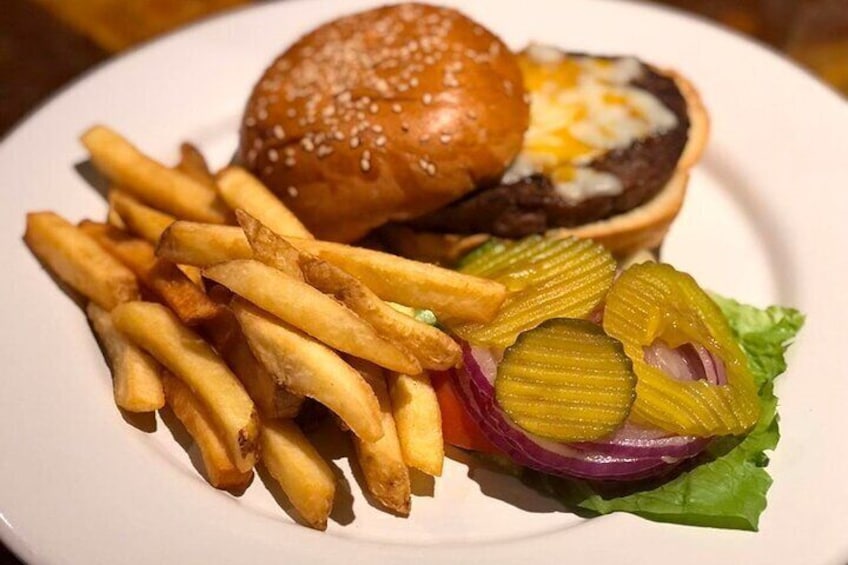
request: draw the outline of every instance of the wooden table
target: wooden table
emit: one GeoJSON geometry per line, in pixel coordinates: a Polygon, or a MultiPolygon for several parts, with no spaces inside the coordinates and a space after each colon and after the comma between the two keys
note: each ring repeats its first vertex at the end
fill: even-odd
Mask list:
{"type": "MultiPolygon", "coordinates": [[[[138,43],[202,17],[253,0],[2,0],[0,11],[0,136],[57,89],[89,68],[138,43]]],[[[663,3],[694,12],[769,44],[805,66],[842,93],[848,95],[848,0],[660,0],[663,3]]],[[[15,559],[0,545],[0,563],[16,563],[15,559]]]]}

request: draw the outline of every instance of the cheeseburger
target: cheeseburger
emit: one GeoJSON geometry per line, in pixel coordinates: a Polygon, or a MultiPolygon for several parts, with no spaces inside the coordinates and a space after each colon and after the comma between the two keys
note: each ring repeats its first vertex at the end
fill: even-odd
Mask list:
{"type": "Polygon", "coordinates": [[[518,238],[535,233],[571,233],[598,240],[620,254],[658,246],[682,204],[689,168],[698,159],[706,138],[707,118],[693,87],[675,73],[665,72],[633,59],[575,55],[545,46],[532,46],[515,55],[495,34],[453,9],[417,4],[402,4],[365,11],[330,22],[303,36],[272,63],[252,91],[243,118],[238,159],[278,195],[318,238],[350,242],[374,233],[382,244],[401,254],[447,263],[490,237],[518,238]]]}

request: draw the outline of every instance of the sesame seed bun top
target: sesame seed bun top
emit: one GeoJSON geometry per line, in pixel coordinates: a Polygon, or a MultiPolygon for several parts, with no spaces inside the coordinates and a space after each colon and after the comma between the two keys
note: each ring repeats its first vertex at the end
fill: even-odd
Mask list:
{"type": "Polygon", "coordinates": [[[246,107],[241,130],[239,160],[271,188],[319,238],[350,242],[388,221],[401,221],[435,210],[484,183],[496,181],[519,151],[530,116],[520,71],[513,54],[495,35],[455,10],[416,4],[405,4],[374,9],[329,22],[304,36],[273,62],[256,85],[246,107]]]}

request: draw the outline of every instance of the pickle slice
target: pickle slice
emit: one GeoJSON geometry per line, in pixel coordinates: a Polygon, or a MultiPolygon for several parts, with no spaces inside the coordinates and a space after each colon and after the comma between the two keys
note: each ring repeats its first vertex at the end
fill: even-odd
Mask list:
{"type": "Polygon", "coordinates": [[[617,264],[606,249],[591,241],[572,237],[561,239],[532,236],[516,242],[497,242],[469,257],[460,270],[464,273],[493,279],[503,284],[512,291],[495,319],[487,324],[446,322],[452,332],[472,344],[493,347],[504,348],[512,344],[520,333],[535,327],[545,320],[559,317],[582,318],[591,313],[603,299],[612,282],[617,264]]]}
{"type": "Polygon", "coordinates": [[[627,417],[635,397],[636,378],[621,343],[605,334],[602,328],[586,320],[566,319],[551,319],[532,330],[521,334],[514,345],[506,349],[503,359],[499,365],[495,385],[496,398],[500,406],[520,427],[529,432],[559,442],[589,441],[601,438],[617,429],[627,417]]]}
{"type": "Polygon", "coordinates": [[[607,334],[621,341],[637,375],[636,398],[632,410],[632,418],[677,434],[703,437],[744,433],[756,423],[759,413],[757,391],[744,354],[734,338],[731,329],[718,307],[690,276],[666,264],[646,263],[628,268],[613,285],[607,296],[603,324],[607,334]],[[687,343],[699,344],[724,363],[727,375],[727,384],[715,385],[703,380],[685,381],[675,379],[645,361],[644,349],[659,340],[673,349],[687,343]]]}

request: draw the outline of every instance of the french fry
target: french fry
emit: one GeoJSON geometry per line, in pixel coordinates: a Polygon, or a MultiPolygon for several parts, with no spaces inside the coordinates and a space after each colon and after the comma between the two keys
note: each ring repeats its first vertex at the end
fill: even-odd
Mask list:
{"type": "Polygon", "coordinates": [[[396,310],[384,302],[366,286],[340,268],[307,253],[298,251],[284,239],[242,210],[236,210],[236,216],[248,239],[256,259],[285,272],[292,272],[322,292],[332,295],[374,328],[381,337],[403,348],[413,355],[423,368],[443,370],[456,365],[461,358],[461,351],[457,343],[443,332],[396,310]]]}
{"type": "Polygon", "coordinates": [[[93,239],[78,228],[53,212],[28,213],[24,241],[37,258],[61,280],[105,310],[109,311],[120,303],[139,299],[139,288],[135,274],[108,253],[93,239]]]}
{"type": "Polygon", "coordinates": [[[115,328],[109,313],[91,301],[86,308],[86,313],[96,336],[103,347],[112,374],[114,398],[117,406],[129,412],[152,412],[164,406],[165,400],[160,374],[161,367],[154,359],[131,343],[115,328]]]}
{"type": "Polygon", "coordinates": [[[162,234],[156,250],[157,256],[182,264],[206,267],[236,259],[251,259],[253,254],[242,229],[236,226],[226,226],[183,221],[175,221],[162,234]]]}
{"type": "Polygon", "coordinates": [[[284,420],[263,423],[261,437],[261,454],[262,462],[285,493],[292,504],[308,525],[316,529],[325,530],[327,526],[327,519],[332,509],[335,492],[335,478],[331,469],[303,434],[294,422],[284,420]]]}
{"type": "Polygon", "coordinates": [[[379,402],[384,435],[379,440],[370,442],[354,437],[353,442],[358,461],[368,490],[377,501],[387,508],[402,515],[409,515],[411,503],[411,484],[408,470],[403,457],[393,416],[391,403],[387,389],[383,370],[373,365],[355,360],[350,360],[363,376],[372,388],[379,402]]]}
{"type": "Polygon", "coordinates": [[[228,308],[221,311],[221,315],[204,324],[203,329],[210,338],[215,348],[239,379],[265,419],[282,418],[292,418],[297,415],[304,398],[288,391],[256,360],[232,312],[228,308]]]}
{"type": "Polygon", "coordinates": [[[329,348],[240,298],[235,298],[230,304],[256,358],[292,392],[315,399],[330,409],[358,436],[369,441],[375,441],[383,435],[379,405],[372,389],[359,373],[353,369],[329,348]]]}
{"type": "Polygon", "coordinates": [[[179,218],[212,223],[225,223],[229,216],[228,210],[215,191],[181,172],[169,168],[145,155],[116,132],[104,126],[94,126],[82,135],[81,141],[88,150],[95,166],[111,180],[140,200],[179,218]]]}
{"type": "Polygon", "coordinates": [[[98,242],[100,245],[135,273],[138,278],[170,307],[184,324],[191,326],[198,325],[217,316],[221,308],[215,303],[172,262],[155,257],[154,248],[146,241],[132,237],[127,234],[108,225],[87,221],[82,221],[79,228],[98,242]]]}
{"type": "Polygon", "coordinates": [[[144,239],[153,245],[157,245],[160,237],[167,227],[175,221],[175,217],[164,213],[143,204],[136,199],[122,191],[113,189],[109,193],[109,206],[119,214],[129,231],[144,239]]]}
{"type": "Polygon", "coordinates": [[[120,215],[114,207],[110,201],[109,206],[107,213],[106,223],[119,229],[126,229],[126,225],[120,215]]]}
{"type": "Polygon", "coordinates": [[[225,202],[234,210],[242,209],[258,219],[265,225],[278,234],[303,238],[313,238],[312,234],[284,204],[264,185],[255,177],[241,167],[231,166],[218,173],[217,177],[218,191],[225,202]]]}
{"type": "Polygon", "coordinates": [[[415,468],[431,476],[441,476],[444,458],[444,446],[440,408],[429,377],[426,373],[411,375],[391,373],[388,380],[392,411],[404,460],[408,466],[415,468]]]}
{"type": "Polygon", "coordinates": [[[255,406],[236,377],[208,344],[194,332],[181,324],[174,314],[162,305],[146,302],[131,302],[120,305],[112,311],[114,325],[134,343],[149,353],[167,369],[184,381],[203,404],[218,435],[224,442],[231,458],[238,469],[243,472],[250,470],[256,462],[259,430],[259,421],[255,406]]]}
{"type": "Polygon", "coordinates": [[[217,191],[215,178],[209,168],[205,158],[198,148],[191,143],[185,142],[180,145],[180,159],[175,168],[197,181],[217,191]]]}
{"type": "Polygon", "coordinates": [[[207,480],[213,487],[221,489],[235,489],[245,487],[251,481],[253,474],[251,470],[244,472],[239,470],[231,460],[224,444],[216,434],[213,424],[205,409],[189,387],[176,377],[167,371],[163,371],[161,379],[168,405],[192,437],[200,452],[204,465],[207,480]]]}
{"type": "MultiPolygon", "coordinates": [[[[342,269],[359,280],[382,299],[418,308],[429,309],[444,319],[486,322],[494,318],[507,295],[506,287],[497,282],[467,275],[435,266],[368,249],[331,242],[285,237],[297,249],[314,255],[342,269]]],[[[168,228],[160,241],[157,254],[178,263],[195,265],[203,267],[235,259],[245,259],[253,256],[244,232],[239,228],[178,221],[168,228]]]]}
{"type": "Polygon", "coordinates": [[[238,260],[220,264],[204,269],[202,275],[223,285],[242,297],[284,321],[335,349],[391,369],[414,374],[421,371],[421,367],[413,357],[379,336],[373,328],[344,306],[309,285],[265,264],[255,260],[238,260]]]}
{"type": "Polygon", "coordinates": [[[418,308],[430,309],[440,318],[485,322],[492,321],[508,294],[504,286],[493,281],[466,275],[430,264],[418,262],[382,252],[331,242],[286,237],[287,241],[299,249],[310,253],[342,269],[360,281],[382,299],[418,308]]]}
{"type": "Polygon", "coordinates": [[[235,211],[236,217],[248,240],[249,244],[256,259],[301,281],[306,280],[299,264],[301,252],[289,244],[279,235],[264,225],[255,218],[240,208],[235,211]]]}

